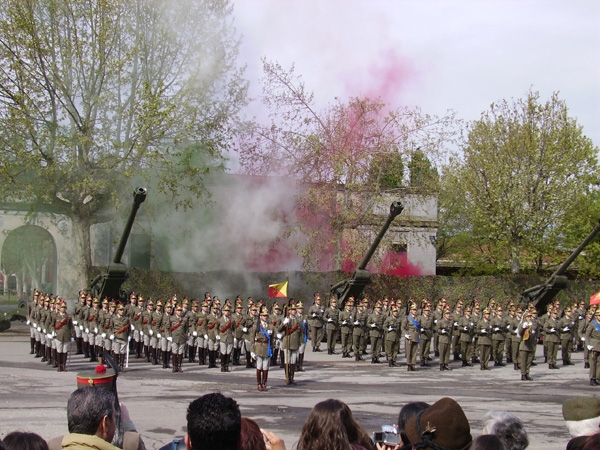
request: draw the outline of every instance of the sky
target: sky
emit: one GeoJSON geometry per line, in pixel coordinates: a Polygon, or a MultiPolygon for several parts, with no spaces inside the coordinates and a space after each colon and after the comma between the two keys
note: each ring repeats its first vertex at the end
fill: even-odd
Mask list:
{"type": "MultiPolygon", "coordinates": [[[[239,62],[247,65],[246,75],[250,82],[250,95],[256,99],[260,96],[261,58],[280,63],[286,70],[293,65],[308,89],[314,92],[317,106],[324,107],[333,103],[336,97],[343,99],[359,96],[379,96],[393,108],[419,106],[424,113],[443,115],[449,110],[455,111],[458,117],[468,121],[479,119],[494,101],[524,98],[528,90],[539,91],[542,102],[557,91],[594,145],[600,146],[600,1],[594,0],[409,0],[234,0],[234,24],[242,38],[239,62]]],[[[260,108],[250,108],[250,114],[260,114],[260,108]]]]}

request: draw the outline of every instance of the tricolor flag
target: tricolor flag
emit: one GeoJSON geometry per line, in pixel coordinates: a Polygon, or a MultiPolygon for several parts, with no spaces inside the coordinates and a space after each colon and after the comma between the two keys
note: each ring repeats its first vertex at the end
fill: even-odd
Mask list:
{"type": "Polygon", "coordinates": [[[595,305],[600,304],[600,291],[590,297],[590,305],[595,305]]]}
{"type": "Polygon", "coordinates": [[[279,297],[277,298],[287,297],[288,283],[288,281],[280,283],[269,285],[268,292],[269,297],[279,297]]]}

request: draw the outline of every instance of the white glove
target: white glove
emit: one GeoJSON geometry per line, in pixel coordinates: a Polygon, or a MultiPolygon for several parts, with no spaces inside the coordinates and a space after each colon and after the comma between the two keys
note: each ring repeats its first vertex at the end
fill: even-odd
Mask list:
{"type": "Polygon", "coordinates": [[[312,313],[312,317],[316,317],[318,315],[316,313],[312,313]]]}
{"type": "Polygon", "coordinates": [[[85,332],[89,334],[89,328],[85,328],[85,332]]]}
{"type": "Polygon", "coordinates": [[[342,325],[346,325],[347,323],[347,322],[345,319],[342,323],[342,325]]]}
{"type": "Polygon", "coordinates": [[[531,333],[534,334],[537,332],[534,330],[533,329],[531,333]]]}
{"type": "Polygon", "coordinates": [[[282,339],[282,334],[281,333],[277,333],[277,337],[278,339],[282,339]]]}
{"type": "Polygon", "coordinates": [[[219,334],[218,334],[215,336],[216,340],[220,340],[221,339],[219,334]]]}
{"type": "Polygon", "coordinates": [[[106,333],[102,333],[101,337],[102,335],[102,338],[106,338],[106,333]]]}
{"type": "Polygon", "coordinates": [[[41,327],[37,327],[37,331],[40,332],[41,332],[41,327]]]}
{"type": "Polygon", "coordinates": [[[587,346],[588,350],[593,350],[594,346],[590,345],[587,346]]]}
{"type": "Polygon", "coordinates": [[[447,330],[446,329],[442,329],[441,332],[442,334],[446,334],[447,332],[447,330]]]}
{"type": "Polygon", "coordinates": [[[372,326],[370,327],[374,328],[378,325],[375,323],[374,323],[370,325],[372,326]]]}
{"type": "Polygon", "coordinates": [[[252,359],[256,359],[256,354],[253,352],[251,352],[251,357],[252,359]]]}
{"type": "Polygon", "coordinates": [[[204,336],[205,341],[206,340],[210,339],[209,338],[209,337],[206,333],[204,336]]]}
{"type": "Polygon", "coordinates": [[[437,324],[438,320],[436,319],[435,318],[434,323],[437,324]]]}
{"type": "Polygon", "coordinates": [[[550,330],[550,332],[556,332],[556,330],[553,326],[550,330]]]}
{"type": "Polygon", "coordinates": [[[420,328],[420,332],[425,332],[425,329],[424,328],[420,328]]]}
{"type": "Polygon", "coordinates": [[[495,326],[494,331],[500,331],[500,328],[496,327],[495,326]]]}
{"type": "Polygon", "coordinates": [[[272,335],[273,331],[274,330],[269,329],[268,331],[267,329],[267,334],[272,335]]]}
{"type": "Polygon", "coordinates": [[[585,341],[587,339],[585,337],[581,337],[581,341],[585,341]]]}
{"type": "Polygon", "coordinates": [[[474,326],[474,322],[471,322],[470,325],[472,328],[474,326]]]}
{"type": "Polygon", "coordinates": [[[482,333],[486,334],[487,333],[487,329],[482,329],[481,332],[482,333]]]}
{"type": "Polygon", "coordinates": [[[33,327],[37,329],[38,327],[36,323],[33,323],[33,327]]]}
{"type": "Polygon", "coordinates": [[[234,338],[234,342],[233,345],[236,346],[237,346],[238,341],[237,338],[234,338]]]}
{"type": "Polygon", "coordinates": [[[152,336],[154,334],[153,330],[150,329],[149,331],[149,335],[152,336]]]}
{"type": "Polygon", "coordinates": [[[333,319],[332,318],[328,318],[328,322],[333,322],[333,319]]]}
{"type": "Polygon", "coordinates": [[[70,341],[71,340],[72,343],[75,339],[74,337],[71,337],[70,341]]]}
{"type": "Polygon", "coordinates": [[[566,332],[570,330],[571,329],[567,326],[563,328],[563,331],[566,332]]]}
{"type": "Polygon", "coordinates": [[[458,326],[458,322],[454,322],[454,326],[458,326]]]}
{"type": "Polygon", "coordinates": [[[511,324],[507,325],[507,330],[510,330],[511,329],[511,325],[509,325],[511,324]]]}
{"type": "Polygon", "coordinates": [[[468,327],[466,326],[463,327],[464,331],[468,331],[468,327]]]}
{"type": "Polygon", "coordinates": [[[356,320],[354,323],[354,325],[360,325],[360,321],[356,320]]]}
{"type": "Polygon", "coordinates": [[[161,333],[157,333],[157,337],[158,339],[162,338],[162,337],[161,333]]]}
{"type": "Polygon", "coordinates": [[[98,334],[96,333],[98,333],[98,329],[96,326],[94,329],[94,333],[98,334]]]}
{"type": "Polygon", "coordinates": [[[287,325],[290,321],[288,317],[286,317],[283,322],[284,325],[287,325]]]}
{"type": "Polygon", "coordinates": [[[527,322],[523,322],[522,327],[525,329],[529,327],[531,325],[527,322]]]}
{"type": "Polygon", "coordinates": [[[115,337],[113,333],[112,335],[111,333],[110,340],[114,340],[115,337]]]}
{"type": "Polygon", "coordinates": [[[52,335],[48,333],[47,335],[46,335],[48,339],[52,339],[52,335]]]}
{"type": "Polygon", "coordinates": [[[248,328],[247,327],[243,327],[242,330],[245,334],[248,330],[248,328]]]}
{"type": "Polygon", "coordinates": [[[411,335],[410,334],[406,334],[405,337],[406,339],[410,339],[411,337],[411,335]]]}
{"type": "Polygon", "coordinates": [[[135,327],[132,323],[131,326],[131,330],[135,330],[135,327]]]}
{"type": "Polygon", "coordinates": [[[30,324],[30,320],[27,320],[26,323],[28,326],[30,324]]]}
{"type": "Polygon", "coordinates": [[[140,336],[142,336],[143,338],[144,334],[143,331],[140,331],[140,336]]]}
{"type": "Polygon", "coordinates": [[[79,328],[82,332],[83,330],[83,326],[81,325],[79,325],[79,328]]]}
{"type": "Polygon", "coordinates": [[[166,341],[172,342],[172,340],[173,340],[171,336],[170,336],[166,338],[168,340],[166,341]]]}
{"type": "Polygon", "coordinates": [[[56,337],[56,332],[54,331],[52,331],[51,335],[52,333],[52,337],[56,337]]]}
{"type": "Polygon", "coordinates": [[[46,329],[43,329],[43,333],[46,334],[47,333],[46,329]]]}
{"type": "Polygon", "coordinates": [[[197,337],[198,335],[196,331],[193,331],[192,334],[194,337],[197,337]]]}
{"type": "Polygon", "coordinates": [[[393,331],[393,327],[391,326],[389,326],[388,329],[388,331],[393,331]]]}

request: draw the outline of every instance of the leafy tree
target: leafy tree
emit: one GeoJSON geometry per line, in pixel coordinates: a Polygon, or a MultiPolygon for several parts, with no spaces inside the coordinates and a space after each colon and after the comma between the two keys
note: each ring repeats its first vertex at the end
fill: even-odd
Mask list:
{"type": "Polygon", "coordinates": [[[202,178],[208,172],[222,168],[238,112],[245,103],[247,85],[236,65],[238,41],[229,19],[232,7],[229,1],[190,0],[177,2],[177,7],[167,0],[103,0],[81,1],[59,0],[7,0],[0,11],[0,186],[0,199],[30,203],[32,212],[38,211],[42,205],[71,218],[74,229],[80,288],[87,284],[87,271],[91,267],[90,225],[111,219],[121,191],[131,191],[134,177],[151,180],[160,192],[170,197],[175,206],[192,206],[194,197],[202,198],[206,193],[202,178]]]}
{"type": "Polygon", "coordinates": [[[300,185],[301,194],[296,199],[300,216],[299,229],[309,238],[302,250],[306,267],[326,270],[339,269],[347,261],[358,261],[372,238],[371,229],[380,225],[381,217],[377,218],[371,212],[374,206],[381,203],[381,196],[405,188],[404,169],[414,149],[420,147],[427,150],[427,157],[437,161],[443,147],[454,137],[455,119],[452,113],[442,118],[425,114],[417,109],[400,108],[392,109],[379,99],[363,98],[351,98],[346,103],[338,99],[322,110],[316,110],[313,94],[306,89],[301,79],[294,74],[294,69],[284,70],[278,63],[263,62],[264,75],[262,100],[269,112],[269,123],[251,123],[239,145],[241,167],[253,174],[288,176],[300,185]],[[322,266],[324,260],[332,261],[332,257],[337,259],[335,267],[322,266]]]}
{"type": "Polygon", "coordinates": [[[476,256],[477,264],[495,272],[507,270],[518,274],[524,269],[540,271],[550,262],[546,255],[555,255],[565,238],[564,229],[576,212],[572,206],[580,203],[598,181],[597,152],[590,139],[586,137],[575,119],[569,116],[566,104],[554,93],[549,100],[542,102],[537,92],[529,91],[524,98],[512,102],[504,101],[494,104],[467,128],[467,138],[462,154],[453,159],[445,172],[445,184],[454,188],[446,193],[442,207],[449,211],[453,208],[465,217],[461,232],[469,232],[471,254],[476,256]]]}

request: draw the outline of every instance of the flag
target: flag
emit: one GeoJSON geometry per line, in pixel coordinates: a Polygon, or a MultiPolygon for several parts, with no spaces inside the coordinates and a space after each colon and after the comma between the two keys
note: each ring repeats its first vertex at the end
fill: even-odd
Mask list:
{"type": "Polygon", "coordinates": [[[600,304],[600,291],[590,297],[590,305],[596,305],[600,304]]]}
{"type": "Polygon", "coordinates": [[[287,297],[288,283],[288,281],[280,283],[269,285],[268,292],[269,297],[277,297],[281,298],[283,297],[287,297]]]}

